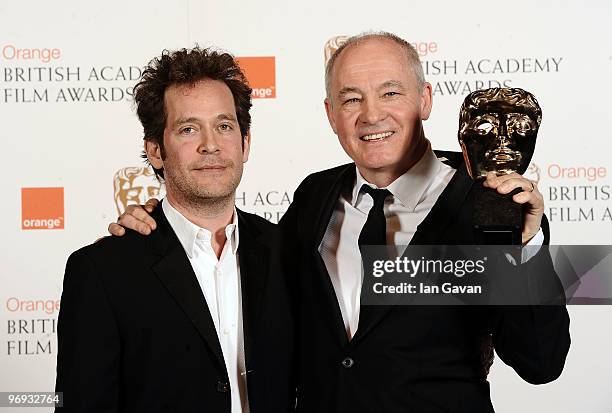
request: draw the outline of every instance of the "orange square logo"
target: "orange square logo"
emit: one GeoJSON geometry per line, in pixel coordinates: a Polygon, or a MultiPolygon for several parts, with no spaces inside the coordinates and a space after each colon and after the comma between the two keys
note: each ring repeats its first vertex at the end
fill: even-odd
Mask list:
{"type": "Polygon", "coordinates": [[[56,188],[22,188],[21,192],[22,204],[22,230],[48,229],[64,229],[64,187],[56,188]]]}
{"type": "Polygon", "coordinates": [[[252,94],[252,98],[276,98],[275,71],[275,56],[267,56],[265,57],[237,57],[236,60],[246,76],[250,86],[253,90],[252,94]]]}

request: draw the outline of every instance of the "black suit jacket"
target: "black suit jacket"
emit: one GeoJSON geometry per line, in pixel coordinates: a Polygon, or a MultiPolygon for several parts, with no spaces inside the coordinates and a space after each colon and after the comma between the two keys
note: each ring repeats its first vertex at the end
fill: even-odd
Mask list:
{"type": "MultiPolygon", "coordinates": [[[[58,357],[56,391],[64,393],[64,408],[58,411],[83,412],[231,412],[229,381],[216,331],[204,297],[187,256],[161,209],[152,214],[159,227],[148,237],[129,231],[122,238],[110,237],[72,253],[67,263],[58,324],[58,357]]],[[[295,406],[294,363],[294,335],[293,310],[290,306],[286,280],[280,266],[280,233],[276,227],[259,217],[239,211],[239,254],[248,393],[251,412],[287,412],[295,406]]]]}
{"type": "MultiPolygon", "coordinates": [[[[359,327],[352,340],[348,340],[341,314],[332,284],[318,249],[342,190],[350,191],[355,179],[355,164],[348,164],[308,176],[295,192],[294,201],[280,224],[294,241],[290,248],[291,260],[299,273],[300,313],[300,365],[298,399],[298,412],[493,412],[488,385],[483,368],[483,344],[491,335],[498,355],[529,383],[545,383],[555,379],[561,372],[569,346],[569,320],[565,306],[526,307],[424,306],[361,306],[359,327]]],[[[443,153],[458,170],[428,215],[418,227],[411,244],[473,244],[472,203],[468,196],[472,184],[459,153],[443,153]]],[[[549,254],[541,248],[540,253],[522,266],[552,268],[549,254]]],[[[543,226],[548,240],[548,228],[545,220],[543,226]]]]}

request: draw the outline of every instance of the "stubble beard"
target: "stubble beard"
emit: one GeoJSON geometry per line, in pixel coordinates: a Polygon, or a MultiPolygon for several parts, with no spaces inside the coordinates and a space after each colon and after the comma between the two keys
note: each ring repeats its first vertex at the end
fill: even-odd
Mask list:
{"type": "Polygon", "coordinates": [[[212,190],[200,184],[194,179],[184,173],[166,170],[164,172],[166,176],[166,185],[170,184],[173,189],[173,193],[175,200],[185,208],[191,210],[195,214],[216,215],[234,207],[235,199],[235,191],[241,179],[242,173],[242,169],[234,169],[233,165],[229,168],[235,171],[231,178],[225,186],[216,190],[212,190]]]}

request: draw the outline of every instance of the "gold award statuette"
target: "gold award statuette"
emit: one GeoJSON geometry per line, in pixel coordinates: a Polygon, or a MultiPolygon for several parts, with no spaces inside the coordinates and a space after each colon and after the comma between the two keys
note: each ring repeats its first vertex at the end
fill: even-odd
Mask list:
{"type": "Polygon", "coordinates": [[[516,192],[506,195],[502,195],[493,190],[482,186],[482,182],[489,171],[501,175],[515,172],[522,174],[527,170],[534,151],[538,130],[541,123],[541,109],[536,99],[531,93],[519,88],[492,88],[473,92],[466,97],[461,107],[458,136],[469,175],[476,181],[471,193],[474,203],[474,227],[476,242],[483,244],[512,245],[521,244],[522,220],[521,206],[513,202],[511,198],[516,192]]]}

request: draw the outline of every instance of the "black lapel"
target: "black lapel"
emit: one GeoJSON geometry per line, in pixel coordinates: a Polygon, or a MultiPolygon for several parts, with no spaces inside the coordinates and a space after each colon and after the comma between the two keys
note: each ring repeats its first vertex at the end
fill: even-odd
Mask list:
{"type": "Polygon", "coordinates": [[[250,217],[242,211],[238,210],[239,224],[238,222],[239,238],[238,255],[240,266],[240,270],[242,301],[243,327],[246,366],[249,367],[252,356],[257,329],[259,322],[264,291],[268,277],[270,248],[259,240],[259,230],[249,221],[250,217]]]}
{"type": "Polygon", "coordinates": [[[330,177],[329,181],[323,183],[318,191],[321,195],[320,200],[318,203],[318,208],[313,216],[317,217],[315,228],[315,249],[318,249],[331,218],[333,212],[342,191],[348,189],[356,181],[355,164],[347,164],[336,174],[330,177]]]}
{"type": "MultiPolygon", "coordinates": [[[[460,209],[472,186],[473,181],[469,176],[460,155],[455,152],[436,152],[438,156],[443,156],[449,164],[457,170],[427,216],[419,226],[410,243],[412,245],[433,244],[441,240],[443,231],[456,216],[460,209]]],[[[358,329],[350,344],[358,343],[374,326],[381,321],[394,306],[393,305],[365,306],[361,305],[358,329]]]]}
{"type": "Polygon", "coordinates": [[[453,165],[452,159],[450,164],[458,169],[457,170],[429,213],[422,222],[418,225],[417,230],[409,245],[422,245],[435,244],[440,242],[444,233],[444,229],[455,219],[468,195],[474,182],[469,175],[466,168],[465,163],[461,162],[457,165],[453,165]]]}
{"type": "Polygon", "coordinates": [[[310,252],[316,264],[317,272],[320,278],[331,313],[331,327],[343,346],[348,345],[348,339],[338,300],[327,269],[318,249],[320,245],[330,220],[335,207],[343,190],[349,189],[356,179],[355,164],[346,164],[337,174],[333,174],[327,182],[322,183],[318,189],[321,196],[318,207],[313,216],[316,217],[316,221],[313,248],[310,252]]]}
{"type": "Polygon", "coordinates": [[[161,258],[152,267],[153,271],[175,300],[177,304],[191,321],[210,350],[214,355],[222,371],[226,370],[221,348],[215,326],[204,296],[195,274],[186,254],[176,235],[164,215],[160,205],[151,215],[155,219],[158,228],[150,236],[152,251],[161,258]]]}

